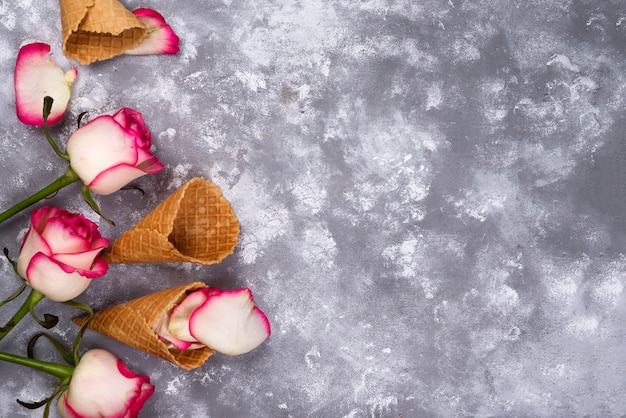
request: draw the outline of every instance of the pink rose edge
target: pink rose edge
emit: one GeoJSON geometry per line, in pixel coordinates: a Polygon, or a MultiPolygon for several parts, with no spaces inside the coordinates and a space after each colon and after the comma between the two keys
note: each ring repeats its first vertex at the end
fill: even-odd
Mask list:
{"type": "Polygon", "coordinates": [[[28,125],[43,126],[43,98],[50,95],[54,100],[50,115],[47,120],[48,124],[53,124],[59,121],[64,114],[70,98],[71,86],[78,74],[77,68],[73,67],[64,73],[58,65],[49,57],[50,45],[43,43],[33,43],[22,46],[18,54],[15,67],[14,80],[17,116],[20,121],[28,125]]]}
{"type": "Polygon", "coordinates": [[[190,318],[189,324],[190,334],[199,341],[211,348],[224,354],[231,355],[245,354],[262,344],[271,335],[271,327],[267,317],[255,304],[250,289],[245,288],[234,290],[225,290],[217,294],[210,295],[203,304],[194,311],[190,318]]]}
{"type": "Polygon", "coordinates": [[[171,27],[166,22],[163,16],[154,10],[147,8],[139,8],[132,12],[147,28],[147,35],[139,46],[131,50],[125,51],[125,54],[132,55],[169,54],[175,54],[179,52],[179,39],[171,27]]]}

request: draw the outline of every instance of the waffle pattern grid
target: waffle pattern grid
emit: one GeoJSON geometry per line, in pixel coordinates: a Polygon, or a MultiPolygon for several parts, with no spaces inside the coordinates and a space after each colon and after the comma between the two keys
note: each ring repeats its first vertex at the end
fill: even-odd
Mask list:
{"type": "MultiPolygon", "coordinates": [[[[161,341],[151,327],[161,317],[164,312],[168,311],[180,301],[187,292],[206,287],[204,283],[194,282],[185,285],[156,292],[104,310],[96,313],[88,324],[88,328],[152,355],[161,358],[187,370],[199,367],[213,354],[213,350],[206,348],[185,351],[171,350],[161,341]]],[[[83,324],[87,317],[83,316],[75,319],[74,322],[79,325],[83,324]]]]}
{"type": "Polygon", "coordinates": [[[61,18],[63,37],[63,52],[69,59],[76,59],[80,64],[85,64],[119,55],[125,51],[137,47],[146,35],[146,28],[137,17],[116,0],[60,0],[61,18]]]}
{"type": "Polygon", "coordinates": [[[194,178],[185,184],[160,204],[133,228],[125,233],[114,242],[103,257],[111,264],[153,262],[193,262],[206,265],[218,263],[233,252],[238,243],[240,225],[229,203],[222,195],[218,186],[202,178],[194,178]]]}

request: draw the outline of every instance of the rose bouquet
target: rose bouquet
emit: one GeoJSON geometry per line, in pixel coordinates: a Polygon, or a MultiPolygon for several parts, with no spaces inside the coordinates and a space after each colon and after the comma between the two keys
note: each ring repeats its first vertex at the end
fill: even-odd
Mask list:
{"type": "MultiPolygon", "coordinates": [[[[30,284],[31,292],[21,307],[0,331],[0,340],[6,336],[29,311],[43,327],[50,328],[58,321],[53,315],[46,314],[46,321],[39,320],[34,313],[34,305],[45,297],[86,311],[88,320],[94,314],[89,306],[71,299],[81,294],[93,279],[103,276],[109,267],[99,253],[108,245],[109,240],[101,236],[96,225],[79,214],[53,207],[43,207],[32,212],[30,226],[23,240],[18,261],[13,263],[15,271],[25,279],[24,284],[16,293],[0,304],[4,305],[14,299],[30,284]]],[[[155,391],[148,377],[134,374],[114,355],[104,350],[96,349],[89,350],[80,358],[78,354],[80,340],[84,331],[84,327],[78,331],[72,354],[64,349],[62,344],[46,333],[38,333],[29,341],[27,358],[0,350],[0,360],[32,368],[47,373],[60,379],[52,395],[42,401],[30,403],[19,401],[23,406],[32,409],[45,406],[44,417],[48,416],[50,405],[58,397],[57,407],[62,418],[101,417],[136,417],[146,401],[155,391]],[[42,336],[46,337],[60,353],[67,365],[48,362],[35,359],[32,353],[36,342],[42,336]]]]}
{"type": "MultiPolygon", "coordinates": [[[[155,390],[148,377],[135,374],[116,356],[102,349],[92,349],[79,356],[79,343],[86,328],[94,329],[187,369],[201,366],[214,351],[229,355],[245,354],[262,344],[271,333],[268,317],[255,305],[250,289],[223,290],[197,282],[147,295],[94,314],[89,306],[75,300],[93,280],[107,274],[108,266],[104,253],[111,242],[100,234],[97,225],[79,214],[55,207],[45,206],[32,210],[29,227],[22,241],[17,261],[11,260],[5,247],[5,255],[22,281],[20,288],[1,303],[0,307],[14,300],[29,286],[31,291],[18,310],[0,331],[0,341],[29,313],[44,328],[53,328],[59,318],[47,313],[42,321],[34,312],[35,305],[45,298],[82,310],[87,314],[74,321],[81,326],[70,354],[59,341],[45,333],[38,333],[29,341],[27,357],[0,351],[0,360],[36,369],[60,378],[51,396],[39,402],[18,402],[31,410],[45,405],[44,417],[48,416],[50,406],[55,399],[62,418],[103,417],[136,417],[155,390]],[[67,364],[58,364],[35,359],[33,353],[35,344],[42,335],[50,341],[67,364]]],[[[96,213],[112,224],[101,212],[91,194],[108,195],[122,189],[142,175],[159,173],[165,166],[152,153],[152,138],[140,112],[125,107],[112,114],[101,115],[82,125],[83,113],[78,118],[78,127],[67,139],[64,152],[47,129],[63,119],[78,72],[75,66],[64,72],[50,57],[50,46],[42,42],[22,46],[17,57],[14,74],[16,115],[23,124],[42,127],[47,141],[57,155],[67,162],[66,172],[39,191],[0,213],[0,223],[72,183],[82,181],[82,197],[96,213]]],[[[232,252],[238,241],[239,223],[216,185],[196,177],[149,214],[150,222],[145,219],[116,247],[115,262],[125,262],[120,250],[136,244],[134,238],[149,230],[151,243],[158,247],[151,256],[129,257],[130,262],[163,261],[189,261],[204,264],[216,263],[232,252]],[[155,254],[168,253],[166,260],[155,254]],[[197,210],[200,216],[187,216],[197,210]]],[[[67,14],[81,0],[60,0],[64,54],[83,64],[117,55],[176,54],[179,39],[163,17],[154,10],[142,8],[130,13],[115,0],[87,0],[79,13],[67,14]],[[91,27],[94,15],[102,15],[104,8],[111,7],[114,15],[129,24],[118,30],[97,30],[91,27]],[[80,45],[81,38],[80,34],[88,34],[88,45],[80,45]],[[104,50],[95,43],[109,43],[111,48],[104,50]]]]}
{"type": "MultiPolygon", "coordinates": [[[[14,77],[17,118],[25,124],[43,127],[45,137],[56,154],[68,162],[65,173],[46,187],[0,214],[1,222],[71,183],[83,180],[83,197],[97,213],[101,214],[90,193],[111,194],[142,175],[158,172],[164,167],[150,151],[153,141],[140,113],[125,107],[114,114],[99,116],[76,130],[67,141],[67,152],[63,152],[50,135],[47,127],[62,120],[71,94],[71,87],[78,74],[75,66],[65,72],[49,57],[50,46],[42,43],[23,45],[17,57],[14,77]]],[[[1,307],[16,299],[29,286],[30,293],[7,323],[0,330],[0,340],[4,339],[29,312],[44,328],[51,328],[59,321],[56,316],[47,313],[42,320],[35,313],[34,307],[44,298],[86,311],[89,319],[93,313],[90,307],[73,299],[81,294],[94,279],[105,276],[109,266],[101,254],[111,242],[101,235],[96,224],[79,214],[55,207],[44,206],[32,211],[29,228],[22,241],[17,261],[11,260],[5,247],[5,255],[23,281],[18,290],[0,303],[1,307]]],[[[59,378],[59,383],[51,396],[43,401],[32,403],[19,402],[30,409],[46,405],[44,416],[48,416],[50,404],[56,397],[59,413],[64,417],[135,417],[154,390],[147,377],[134,374],[111,353],[98,349],[89,350],[82,357],[78,356],[79,341],[84,331],[82,327],[75,341],[73,355],[63,349],[62,344],[47,334],[38,334],[29,342],[27,358],[0,350],[0,360],[40,370],[59,378]],[[68,364],[64,365],[36,360],[32,354],[34,343],[41,336],[48,337],[68,364]]],[[[144,10],[137,16],[150,30],[145,39],[146,44],[133,53],[175,53],[178,40],[159,14],[144,10]],[[169,44],[167,52],[158,52],[166,40],[169,44]]]]}

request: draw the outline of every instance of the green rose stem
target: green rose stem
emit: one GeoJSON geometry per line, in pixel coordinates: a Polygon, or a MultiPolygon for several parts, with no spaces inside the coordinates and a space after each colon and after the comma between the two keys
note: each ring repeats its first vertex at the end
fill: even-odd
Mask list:
{"type": "Polygon", "coordinates": [[[13,206],[0,214],[0,224],[16,214],[43,199],[55,193],[68,185],[80,180],[78,176],[70,166],[68,166],[64,174],[45,187],[34,194],[13,206]]]}
{"type": "MultiPolygon", "coordinates": [[[[81,180],[69,164],[64,174],[36,193],[22,201],[0,214],[0,223],[1,223],[23,210],[37,202],[55,193],[66,186],[79,180],[81,180]]],[[[58,156],[66,161],[70,160],[69,155],[61,150],[50,135],[47,124],[47,120],[50,113],[53,102],[53,98],[49,96],[45,96],[43,104],[43,119],[44,121],[43,128],[45,136],[50,145],[58,156]]],[[[90,194],[90,192],[86,185],[83,185],[81,192],[84,199],[93,211],[110,224],[115,226],[114,222],[103,215],[98,205],[90,194]]],[[[79,117],[79,124],[83,115],[82,113],[79,117]]]]}
{"type": "MultiPolygon", "coordinates": [[[[45,405],[43,416],[45,418],[49,417],[50,406],[53,400],[64,391],[69,384],[76,366],[79,362],[78,349],[84,330],[85,323],[75,339],[73,353],[71,353],[57,340],[53,337],[45,333],[39,333],[32,337],[28,343],[27,350],[27,357],[23,357],[4,352],[0,352],[0,361],[4,361],[29,367],[36,370],[42,371],[59,378],[60,380],[52,394],[48,397],[40,401],[32,402],[26,402],[16,399],[19,404],[29,409],[36,409],[45,405]],[[34,348],[40,337],[45,337],[69,365],[67,366],[54,363],[37,360],[34,357],[34,348]]],[[[87,305],[80,302],[68,301],[64,304],[81,309],[89,313],[88,323],[93,313],[92,309],[87,305]]]]}
{"type": "Polygon", "coordinates": [[[74,367],[39,360],[20,356],[5,352],[0,351],[0,361],[8,362],[32,368],[33,369],[41,371],[64,380],[71,378],[74,370],[74,367]]]}
{"type": "Polygon", "coordinates": [[[2,340],[23,318],[26,314],[30,312],[37,322],[46,328],[50,328],[56,324],[58,320],[56,316],[45,314],[45,322],[36,317],[34,310],[35,305],[45,298],[44,294],[34,289],[32,289],[30,293],[22,305],[8,322],[2,327],[0,327],[0,340],[2,340]]]}
{"type": "Polygon", "coordinates": [[[50,405],[52,401],[57,395],[61,393],[64,387],[69,384],[74,371],[74,367],[39,360],[32,358],[20,356],[5,352],[0,351],[0,361],[3,361],[27,367],[47,373],[60,379],[59,383],[51,396],[39,402],[30,403],[17,400],[19,404],[29,409],[35,409],[45,405],[44,418],[49,416],[50,405]]]}
{"type": "Polygon", "coordinates": [[[53,98],[49,96],[44,96],[43,113],[43,128],[46,138],[56,154],[63,159],[69,162],[69,155],[61,151],[49,133],[47,122],[53,103],[53,98]]]}
{"type": "MultiPolygon", "coordinates": [[[[55,193],[62,188],[79,180],[78,176],[69,165],[63,175],[36,193],[22,201],[0,214],[0,224],[4,221],[42,199],[55,193]]],[[[69,161],[69,156],[61,151],[50,135],[47,124],[47,120],[50,114],[52,106],[54,101],[52,97],[46,96],[43,101],[43,108],[42,110],[44,123],[43,128],[46,138],[56,154],[64,160],[69,161]]]]}

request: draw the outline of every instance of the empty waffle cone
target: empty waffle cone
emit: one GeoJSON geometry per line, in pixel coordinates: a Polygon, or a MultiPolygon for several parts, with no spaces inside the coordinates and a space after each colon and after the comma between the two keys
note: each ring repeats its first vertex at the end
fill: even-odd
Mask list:
{"type": "MultiPolygon", "coordinates": [[[[164,313],[168,311],[181,301],[188,292],[207,287],[203,282],[195,282],[156,292],[95,313],[87,325],[87,328],[102,334],[152,355],[168,361],[185,369],[189,370],[199,367],[213,354],[213,350],[207,347],[193,350],[182,351],[174,349],[168,349],[166,345],[157,335],[152,326],[158,322],[164,313]]],[[[77,325],[83,325],[89,317],[84,316],[73,319],[77,325]]]]}
{"type": "Polygon", "coordinates": [[[116,56],[139,45],[146,35],[145,25],[131,12],[124,7],[118,0],[60,0],[60,8],[62,28],[62,42],[63,52],[68,58],[73,59],[84,65],[116,56]]]}
{"type": "Polygon", "coordinates": [[[218,263],[233,252],[238,243],[239,223],[229,203],[222,195],[218,186],[198,176],[187,182],[154,209],[133,228],[123,233],[108,249],[103,256],[110,264],[160,262],[191,262],[208,265],[218,263]]]}

